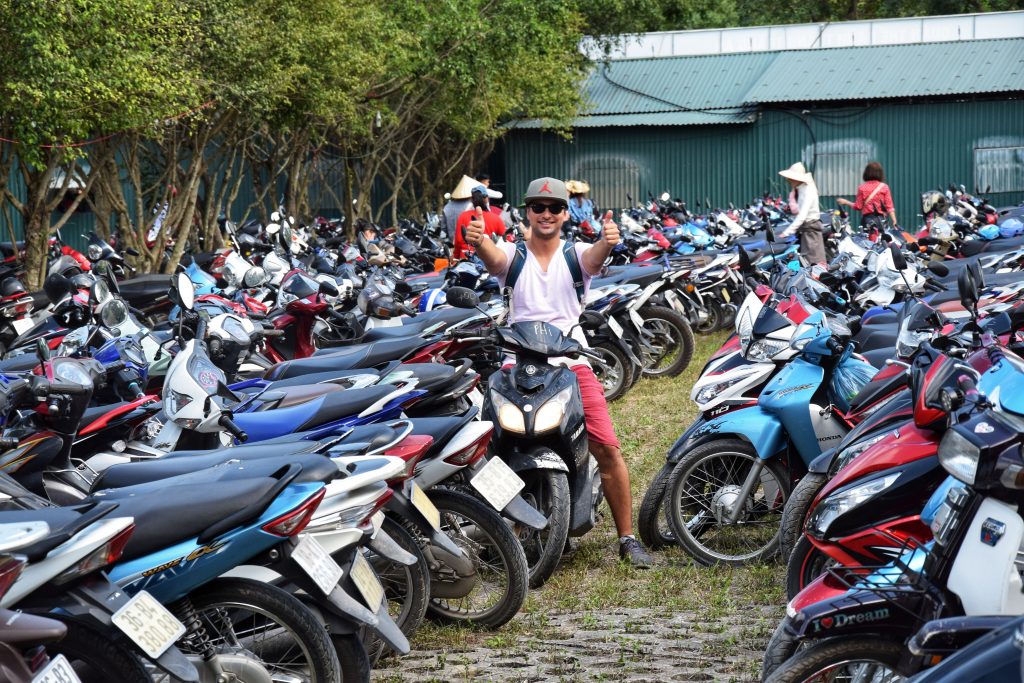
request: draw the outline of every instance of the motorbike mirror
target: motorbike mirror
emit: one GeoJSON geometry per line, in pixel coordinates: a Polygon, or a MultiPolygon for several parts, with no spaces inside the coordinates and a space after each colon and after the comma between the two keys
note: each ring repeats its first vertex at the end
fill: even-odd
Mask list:
{"type": "Polygon", "coordinates": [[[977,261],[967,266],[970,270],[976,289],[976,294],[985,287],[984,273],[981,266],[977,261]]]}
{"type": "Polygon", "coordinates": [[[136,257],[140,255],[141,254],[137,250],[132,247],[127,247],[129,248],[125,249],[124,253],[130,256],[136,257]]]}
{"type": "Polygon", "coordinates": [[[194,308],[195,290],[194,285],[186,273],[178,273],[175,282],[179,300],[182,307],[187,310],[191,310],[194,308]]]}
{"type": "Polygon", "coordinates": [[[776,239],[774,231],[770,226],[766,226],[765,231],[765,235],[766,241],[770,243],[775,243],[776,239]]]}
{"type": "Polygon", "coordinates": [[[413,289],[409,283],[403,280],[398,280],[394,285],[393,290],[398,294],[403,296],[407,296],[412,293],[413,289]]]}
{"type": "Polygon", "coordinates": [[[319,285],[319,292],[324,295],[335,297],[339,295],[339,291],[335,284],[327,281],[321,281],[319,285]]]}
{"type": "Polygon", "coordinates": [[[457,308],[470,309],[476,308],[480,302],[476,292],[468,288],[455,286],[448,289],[446,293],[446,299],[447,303],[457,308]]]}
{"type": "Polygon", "coordinates": [[[104,279],[98,279],[90,286],[90,302],[94,305],[99,304],[107,300],[111,295],[109,287],[104,279]]]}
{"type": "Polygon", "coordinates": [[[958,275],[957,283],[961,304],[968,310],[972,310],[978,301],[976,286],[969,268],[964,268],[958,275]]]}
{"type": "Polygon", "coordinates": [[[928,270],[940,277],[946,277],[949,273],[949,269],[943,263],[936,261],[930,261],[927,266],[928,270]]]}
{"type": "Polygon", "coordinates": [[[894,243],[890,243],[889,248],[895,269],[898,271],[902,271],[906,269],[908,265],[905,257],[898,245],[894,243]]]}
{"type": "Polygon", "coordinates": [[[581,314],[579,324],[584,329],[589,329],[594,330],[598,329],[604,325],[606,321],[604,315],[595,311],[586,310],[581,314]]]}
{"type": "Polygon", "coordinates": [[[738,259],[740,271],[744,273],[750,272],[752,264],[749,255],[742,245],[738,245],[738,259]]]}
{"type": "Polygon", "coordinates": [[[45,338],[38,338],[36,348],[37,356],[42,364],[50,359],[50,350],[45,338]]]}

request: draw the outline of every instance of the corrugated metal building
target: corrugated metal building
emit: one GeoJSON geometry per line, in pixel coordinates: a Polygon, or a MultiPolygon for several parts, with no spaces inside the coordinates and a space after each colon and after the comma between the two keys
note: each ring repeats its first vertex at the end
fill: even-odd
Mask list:
{"type": "Polygon", "coordinates": [[[542,130],[540,121],[519,121],[507,135],[503,152],[509,196],[520,197],[530,179],[543,175],[588,180],[597,205],[617,209],[629,200],[667,191],[690,202],[709,200],[715,206],[746,202],[767,191],[778,194],[787,188],[776,172],[800,159],[814,173],[826,207],[835,205],[829,198],[854,195],[866,162],[878,159],[885,168],[901,224],[914,224],[921,192],[955,183],[985,192],[998,205],[1022,202],[1024,194],[1024,38],[997,39],[614,60],[596,66],[585,86],[593,108],[576,120],[571,141],[542,130]]]}

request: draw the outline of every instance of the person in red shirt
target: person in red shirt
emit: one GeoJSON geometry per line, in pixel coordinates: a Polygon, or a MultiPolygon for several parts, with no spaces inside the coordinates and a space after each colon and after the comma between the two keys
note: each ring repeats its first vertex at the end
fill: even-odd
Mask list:
{"type": "Polygon", "coordinates": [[[865,228],[880,229],[887,214],[890,219],[892,228],[897,226],[896,215],[890,189],[885,182],[884,170],[879,162],[871,161],[866,166],[862,176],[864,181],[858,188],[855,201],[851,202],[843,197],[836,200],[838,204],[847,206],[862,212],[861,226],[865,228]]]}
{"type": "Polygon", "coordinates": [[[488,236],[493,235],[504,236],[506,228],[505,224],[499,216],[491,212],[488,206],[488,195],[486,186],[480,185],[473,188],[471,195],[471,200],[474,207],[462,213],[457,220],[453,250],[453,259],[463,259],[474,252],[474,247],[466,242],[464,236],[464,228],[468,226],[471,220],[477,217],[477,209],[482,210],[485,232],[488,236]]]}

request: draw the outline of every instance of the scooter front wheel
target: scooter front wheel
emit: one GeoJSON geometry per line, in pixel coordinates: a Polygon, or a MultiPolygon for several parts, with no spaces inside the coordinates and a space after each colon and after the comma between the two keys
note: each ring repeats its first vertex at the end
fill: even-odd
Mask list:
{"type": "Polygon", "coordinates": [[[800,651],[766,679],[768,683],[803,683],[807,681],[862,680],[880,683],[893,683],[904,681],[909,672],[899,667],[904,648],[902,643],[888,641],[880,638],[868,639],[849,639],[837,638],[827,640],[800,651]]]}
{"type": "Polygon", "coordinates": [[[550,578],[557,566],[566,545],[570,520],[570,491],[567,477],[564,472],[553,470],[531,470],[520,473],[526,485],[521,493],[525,500],[536,508],[548,521],[548,526],[540,531],[523,526],[519,533],[519,539],[525,552],[529,569],[529,588],[539,588],[550,578]]]}
{"type": "Polygon", "coordinates": [[[675,538],[668,524],[664,506],[665,491],[674,467],[673,463],[666,463],[659,471],[654,478],[645,494],[638,513],[638,533],[644,545],[653,550],[661,549],[674,543],[675,538]]]}
{"type": "Polygon", "coordinates": [[[680,545],[696,560],[704,565],[725,564],[740,565],[769,559],[778,552],[782,511],[789,494],[789,479],[786,470],[776,459],[762,460],[747,442],[736,439],[727,439],[703,444],[682,457],[672,473],[664,503],[672,531],[680,545]],[[741,501],[744,486],[754,468],[759,468],[748,495],[741,501]]]}

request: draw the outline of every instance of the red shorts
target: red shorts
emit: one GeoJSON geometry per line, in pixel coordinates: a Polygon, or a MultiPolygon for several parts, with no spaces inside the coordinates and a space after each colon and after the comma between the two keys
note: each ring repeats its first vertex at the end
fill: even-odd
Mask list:
{"type": "MultiPolygon", "coordinates": [[[[577,376],[583,407],[586,427],[589,442],[598,443],[620,448],[620,444],[615,434],[604,395],[604,390],[593,371],[588,365],[581,364],[570,367],[577,376]]],[[[504,364],[502,369],[513,368],[513,364],[504,364]]]]}

